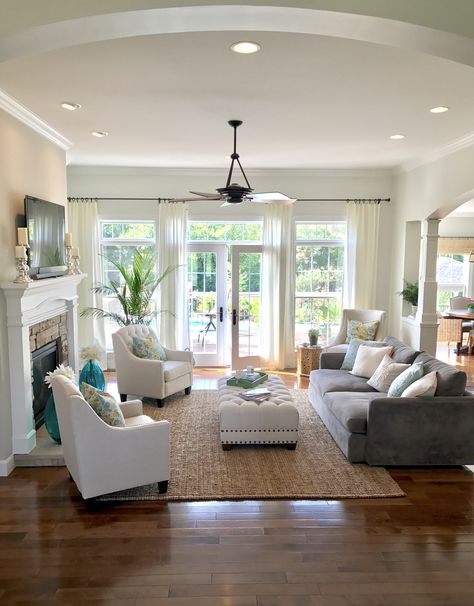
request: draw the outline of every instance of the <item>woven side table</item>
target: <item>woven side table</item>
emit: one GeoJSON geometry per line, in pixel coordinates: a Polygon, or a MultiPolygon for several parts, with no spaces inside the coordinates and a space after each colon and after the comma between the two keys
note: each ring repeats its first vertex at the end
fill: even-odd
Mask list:
{"type": "Polygon", "coordinates": [[[301,346],[297,348],[297,375],[309,376],[310,372],[313,370],[319,369],[320,363],[320,358],[323,347],[319,346],[309,347],[303,347],[301,346]]]}

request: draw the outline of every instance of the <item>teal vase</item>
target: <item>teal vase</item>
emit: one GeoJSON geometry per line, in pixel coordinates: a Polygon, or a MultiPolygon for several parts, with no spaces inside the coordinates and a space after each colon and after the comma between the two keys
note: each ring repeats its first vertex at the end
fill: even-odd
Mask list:
{"type": "Polygon", "coordinates": [[[61,440],[58,422],[53,394],[51,393],[48,398],[45,409],[44,423],[47,431],[50,436],[57,444],[61,444],[61,440]]]}
{"type": "Polygon", "coordinates": [[[104,392],[105,386],[105,380],[104,375],[99,365],[96,360],[88,360],[81,371],[79,379],[79,387],[81,389],[82,383],[86,383],[104,392]]]}

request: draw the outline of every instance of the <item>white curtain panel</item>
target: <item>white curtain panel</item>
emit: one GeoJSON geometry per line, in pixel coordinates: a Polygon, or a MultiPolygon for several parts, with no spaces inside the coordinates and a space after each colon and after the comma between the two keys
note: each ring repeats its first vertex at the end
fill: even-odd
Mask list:
{"type": "Polygon", "coordinates": [[[348,308],[365,309],[373,309],[376,305],[376,275],[378,251],[380,204],[364,202],[347,202],[347,231],[346,264],[344,291],[344,306],[348,308]]]}
{"type": "Polygon", "coordinates": [[[176,270],[166,277],[160,285],[159,294],[159,330],[161,343],[170,349],[184,349],[189,347],[188,293],[187,288],[187,256],[186,252],[188,208],[186,204],[174,202],[160,202],[158,210],[158,258],[159,274],[163,273],[168,266],[175,266],[176,270]]]}
{"type": "Polygon", "coordinates": [[[79,347],[89,346],[96,342],[104,351],[104,358],[100,361],[102,366],[106,367],[105,352],[105,332],[103,318],[80,317],[81,310],[87,307],[96,307],[103,308],[103,295],[96,294],[91,291],[92,287],[102,282],[101,261],[100,253],[98,207],[96,200],[88,201],[72,201],[68,203],[68,229],[72,234],[74,246],[79,247],[80,263],[81,271],[88,275],[80,283],[78,289],[79,300],[78,305],[79,316],[78,320],[79,336],[79,347]]]}
{"type": "Polygon", "coordinates": [[[266,368],[275,369],[293,368],[296,364],[294,336],[295,324],[295,226],[293,216],[293,206],[286,206],[273,203],[265,205],[262,239],[263,243],[261,308],[262,362],[266,368]]]}

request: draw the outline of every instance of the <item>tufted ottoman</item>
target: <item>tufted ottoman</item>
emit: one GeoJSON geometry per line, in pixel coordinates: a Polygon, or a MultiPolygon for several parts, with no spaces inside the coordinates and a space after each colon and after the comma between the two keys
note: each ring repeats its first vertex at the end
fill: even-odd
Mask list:
{"type": "Polygon", "coordinates": [[[218,394],[221,444],[224,450],[228,450],[237,444],[284,444],[289,449],[295,449],[298,437],[299,413],[293,402],[290,392],[279,377],[271,377],[260,386],[268,388],[272,392],[270,398],[260,403],[245,400],[238,395],[243,389],[239,387],[231,387],[226,384],[226,377],[218,380],[218,394]]]}

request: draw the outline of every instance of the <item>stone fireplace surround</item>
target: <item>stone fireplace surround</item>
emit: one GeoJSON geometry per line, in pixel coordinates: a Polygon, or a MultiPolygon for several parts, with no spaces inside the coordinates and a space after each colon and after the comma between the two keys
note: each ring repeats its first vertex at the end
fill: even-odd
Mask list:
{"type": "Polygon", "coordinates": [[[78,349],[77,304],[77,287],[86,274],[44,279],[24,284],[7,283],[2,285],[7,307],[8,347],[13,454],[27,454],[36,446],[36,432],[34,428],[32,400],[32,388],[31,347],[39,348],[37,325],[40,324],[43,334],[39,336],[40,342],[46,338],[46,342],[56,339],[53,335],[62,330],[69,364],[78,372],[79,366],[78,349]],[[65,328],[61,329],[61,317],[65,323],[65,328]],[[59,316],[59,322],[53,320],[59,316]]]}

